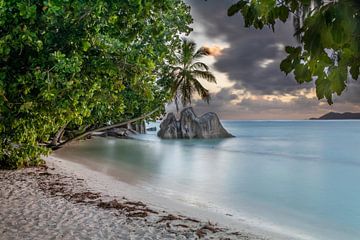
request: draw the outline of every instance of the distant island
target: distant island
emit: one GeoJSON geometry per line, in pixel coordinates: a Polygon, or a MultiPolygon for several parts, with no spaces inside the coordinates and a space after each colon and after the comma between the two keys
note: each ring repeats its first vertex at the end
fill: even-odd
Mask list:
{"type": "Polygon", "coordinates": [[[354,113],[348,112],[342,113],[330,112],[318,118],[310,118],[310,120],[347,120],[356,119],[360,119],[360,113],[354,113]]]}

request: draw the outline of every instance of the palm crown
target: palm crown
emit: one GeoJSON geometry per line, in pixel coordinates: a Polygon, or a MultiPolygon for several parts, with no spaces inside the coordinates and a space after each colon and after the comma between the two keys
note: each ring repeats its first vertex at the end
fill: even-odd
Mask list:
{"type": "Polygon", "coordinates": [[[216,80],[213,74],[209,71],[209,67],[204,63],[199,61],[200,58],[210,54],[206,48],[201,48],[196,51],[196,44],[192,41],[183,38],[183,41],[181,49],[176,56],[176,65],[172,67],[172,71],[171,74],[174,80],[172,85],[171,92],[178,112],[179,109],[179,99],[183,106],[186,106],[191,103],[191,99],[193,94],[197,92],[201,98],[209,104],[210,96],[209,91],[200,83],[199,79],[203,79],[209,82],[216,83],[216,80]]]}

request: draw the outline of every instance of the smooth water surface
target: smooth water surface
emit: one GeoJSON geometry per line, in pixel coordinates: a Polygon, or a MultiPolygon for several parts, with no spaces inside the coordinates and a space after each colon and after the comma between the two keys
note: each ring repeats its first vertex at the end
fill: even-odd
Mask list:
{"type": "Polygon", "coordinates": [[[256,224],[263,224],[293,231],[315,239],[360,239],[360,121],[224,121],[224,125],[236,138],[221,140],[159,140],[154,133],[140,136],[138,140],[97,139],[81,143],[62,150],[65,155],[85,158],[90,162],[102,163],[103,171],[110,171],[121,179],[143,188],[147,191],[157,192],[169,197],[183,200],[189,204],[222,212],[240,218],[251,219],[256,224]]]}

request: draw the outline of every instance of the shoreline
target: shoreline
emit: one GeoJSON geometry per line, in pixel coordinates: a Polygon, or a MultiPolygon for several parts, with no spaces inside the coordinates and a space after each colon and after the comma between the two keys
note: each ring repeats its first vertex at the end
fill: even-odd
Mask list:
{"type": "Polygon", "coordinates": [[[239,216],[228,215],[225,211],[211,211],[201,203],[189,204],[188,199],[164,197],[161,192],[155,192],[152,190],[146,191],[142,188],[134,186],[130,176],[121,176],[121,180],[112,173],[112,169],[98,169],[103,165],[92,163],[87,164],[83,158],[73,158],[70,160],[62,154],[59,156],[55,155],[46,159],[48,165],[53,163],[57,169],[66,174],[70,173],[86,180],[87,184],[95,191],[100,192],[105,195],[118,196],[126,196],[127,198],[143,202],[155,209],[160,211],[164,210],[172,214],[183,215],[200,220],[204,222],[211,222],[220,224],[223,228],[227,228],[232,231],[236,231],[252,236],[248,239],[262,239],[293,240],[314,240],[313,237],[298,233],[289,229],[282,228],[281,226],[261,224],[257,219],[252,219],[245,215],[239,216]]]}
{"type": "MultiPolygon", "coordinates": [[[[118,198],[125,197],[134,201],[139,201],[144,203],[152,209],[159,212],[165,212],[171,215],[184,216],[191,219],[196,219],[201,222],[206,223],[210,222],[220,226],[223,229],[229,232],[240,232],[245,238],[243,239],[260,239],[258,240],[269,239],[266,233],[260,234],[249,226],[244,225],[240,226],[238,221],[233,221],[227,217],[219,213],[210,213],[209,211],[185,204],[181,199],[170,199],[162,196],[158,193],[150,193],[142,189],[115,177],[109,174],[95,170],[88,166],[83,164],[67,160],[63,158],[55,157],[50,157],[46,159],[47,164],[53,164],[54,167],[63,174],[71,174],[84,179],[86,183],[91,189],[93,191],[99,192],[103,195],[118,198]]],[[[227,237],[225,233],[223,237],[227,237]]]]}
{"type": "Polygon", "coordinates": [[[175,209],[164,203],[153,204],[152,200],[145,196],[141,197],[141,193],[137,192],[129,185],[98,172],[86,168],[86,166],[65,160],[52,157],[46,157],[46,167],[32,168],[13,171],[0,170],[0,177],[2,185],[0,192],[0,232],[3,240],[10,239],[106,239],[234,239],[260,240],[269,239],[247,232],[234,230],[214,223],[204,215],[194,217],[179,209],[175,209]]]}
{"type": "MultiPolygon", "coordinates": [[[[281,239],[311,239],[290,232],[284,233],[283,229],[265,228],[261,226],[249,225],[249,219],[236,219],[232,216],[228,216],[184,203],[181,199],[172,199],[166,198],[156,193],[150,193],[107,174],[93,169],[83,164],[57,157],[51,156],[45,158],[47,169],[28,169],[17,171],[0,171],[1,176],[8,174],[21,175],[14,178],[15,185],[27,182],[22,175],[28,178],[29,174],[38,177],[34,179],[37,183],[32,185],[33,191],[38,191],[42,198],[51,205],[57,205],[51,202],[61,199],[63,205],[70,204],[75,216],[79,211],[79,207],[84,205],[97,215],[107,214],[114,215],[122,221],[121,226],[130,229],[135,232],[136,239],[145,232],[149,234],[146,239],[161,239],[165,236],[159,237],[152,229],[156,228],[162,234],[171,234],[166,239],[246,239],[250,240],[281,239]],[[126,222],[135,220],[136,224],[129,227],[126,222]],[[142,229],[139,233],[139,225],[142,229]]],[[[6,231],[7,226],[0,223],[0,232],[6,231]]],[[[5,192],[1,195],[6,197],[9,193],[5,181],[5,192]]],[[[130,239],[130,235],[126,235],[122,237],[113,239],[130,239]]],[[[118,230],[110,228],[106,231],[114,233],[118,230]]],[[[11,203],[5,203],[6,208],[13,207],[11,203]]],[[[6,210],[4,215],[0,216],[0,220],[6,219],[6,210]]],[[[43,211],[35,208],[34,211],[43,211]]],[[[38,221],[47,221],[45,218],[38,221]]],[[[13,219],[16,223],[19,219],[13,219]]],[[[78,231],[82,230],[80,225],[78,231]]],[[[62,219],[67,221],[70,219],[62,219]]]]}

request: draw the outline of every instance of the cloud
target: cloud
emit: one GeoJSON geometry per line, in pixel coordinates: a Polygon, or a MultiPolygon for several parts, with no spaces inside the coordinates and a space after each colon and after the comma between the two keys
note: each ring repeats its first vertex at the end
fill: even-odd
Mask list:
{"type": "MultiPolygon", "coordinates": [[[[200,100],[195,103],[197,111],[202,114],[210,110],[218,113],[222,119],[299,119],[303,119],[319,115],[319,108],[320,102],[315,98],[314,94],[311,94],[312,90],[308,90],[304,92],[301,90],[291,95],[286,94],[282,95],[256,95],[243,89],[243,95],[236,95],[233,88],[224,88],[219,92],[213,95],[209,106],[200,100]]],[[[327,109],[320,112],[323,113],[327,112],[327,109]]]]}
{"type": "Polygon", "coordinates": [[[221,56],[223,52],[224,48],[220,46],[217,45],[209,46],[206,45],[203,47],[208,54],[208,55],[216,57],[221,56]]]}
{"type": "Polygon", "coordinates": [[[348,83],[348,85],[345,91],[343,92],[342,96],[336,96],[335,99],[335,103],[349,103],[360,104],[360,81],[349,80],[348,83]]]}
{"type": "Polygon", "coordinates": [[[276,28],[275,33],[270,29],[266,28],[262,30],[258,30],[250,28],[244,28],[243,18],[239,15],[232,17],[227,17],[227,9],[234,1],[228,0],[220,1],[210,0],[206,2],[202,1],[193,1],[190,3],[193,9],[195,21],[199,21],[204,27],[203,31],[209,39],[223,39],[229,46],[229,48],[224,49],[214,65],[218,71],[227,73],[230,79],[237,83],[235,88],[245,87],[246,89],[260,93],[267,94],[278,92],[286,92],[302,88],[312,88],[311,84],[300,86],[296,83],[292,76],[286,76],[279,69],[280,62],[285,58],[284,46],[297,44],[292,35],[293,31],[293,27],[291,22],[284,24],[279,23],[276,28]]]}
{"type": "Polygon", "coordinates": [[[291,21],[285,24],[280,22],[276,25],[275,32],[265,27],[262,31],[251,28],[244,28],[244,23],[241,14],[231,17],[227,17],[227,9],[237,0],[222,0],[194,1],[186,0],[191,6],[195,23],[193,27],[195,32],[189,36],[202,44],[207,42],[216,43],[222,42],[221,46],[228,46],[218,52],[214,51],[216,56],[213,66],[215,71],[225,74],[233,84],[213,94],[210,106],[200,101],[196,102],[196,107],[201,112],[212,110],[219,113],[224,118],[274,118],[278,119],[291,118],[298,118],[302,119],[312,116],[318,116],[328,111],[353,111],[360,110],[358,106],[360,102],[360,84],[352,81],[345,93],[340,97],[335,97],[335,105],[330,106],[324,101],[319,101],[314,95],[314,83],[310,83],[299,85],[291,74],[287,77],[280,69],[280,62],[287,56],[283,48],[287,45],[297,46],[298,44],[293,35],[294,30],[291,21]]]}
{"type": "Polygon", "coordinates": [[[259,67],[263,68],[267,68],[270,64],[274,63],[274,60],[272,59],[264,59],[258,62],[259,67]]]}
{"type": "Polygon", "coordinates": [[[242,94],[238,95],[233,92],[239,91],[232,88],[223,88],[220,92],[213,94],[209,105],[204,102],[199,100],[193,103],[200,115],[209,111],[217,112],[222,119],[307,119],[311,117],[318,117],[330,111],[341,112],[360,112],[360,104],[354,104],[355,100],[360,103],[360,95],[353,94],[355,91],[360,94],[360,86],[356,86],[337,99],[337,103],[331,106],[324,100],[319,101],[316,96],[315,89],[301,89],[290,93],[271,95],[261,95],[255,94],[244,89],[241,90],[242,94]]]}

